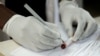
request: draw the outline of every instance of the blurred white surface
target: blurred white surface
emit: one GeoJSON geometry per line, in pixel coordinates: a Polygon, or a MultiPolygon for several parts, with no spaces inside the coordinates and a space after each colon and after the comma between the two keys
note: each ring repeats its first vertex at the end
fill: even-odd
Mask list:
{"type": "Polygon", "coordinates": [[[13,56],[26,56],[24,55],[29,56],[99,56],[100,54],[100,35],[99,37],[100,33],[100,28],[98,28],[98,29],[94,34],[87,38],[81,41],[79,41],[75,43],[74,43],[70,46],[65,49],[62,49],[59,47],[55,49],[44,52],[39,53],[33,52],[21,47],[15,50],[11,53],[13,56]]]}
{"type": "MultiPolygon", "coordinates": [[[[59,47],[55,49],[43,52],[37,53],[38,52],[34,52],[20,46],[13,41],[8,41],[0,42],[0,52],[7,55],[7,54],[11,56],[99,56],[100,54],[100,26],[97,31],[92,35],[89,37],[85,39],[72,44],[72,45],[69,46],[65,49],[61,49],[61,47],[59,47]]],[[[67,41],[66,42],[67,44],[67,41]]]]}

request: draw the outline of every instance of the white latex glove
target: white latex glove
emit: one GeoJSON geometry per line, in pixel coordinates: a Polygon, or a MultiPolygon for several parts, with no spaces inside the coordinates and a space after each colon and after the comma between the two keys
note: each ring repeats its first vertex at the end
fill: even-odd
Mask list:
{"type": "Polygon", "coordinates": [[[62,40],[61,40],[59,32],[57,32],[57,27],[53,24],[49,23],[45,23],[48,25],[43,25],[40,21],[35,18],[31,16],[27,17],[25,17],[18,15],[16,15],[12,17],[6,24],[3,31],[5,32],[10,36],[18,43],[23,46],[34,51],[42,51],[52,49],[61,45],[62,44],[62,40]]]}
{"type": "Polygon", "coordinates": [[[97,28],[97,25],[95,21],[92,17],[88,12],[89,11],[87,11],[83,9],[78,7],[77,4],[76,4],[72,1],[63,0],[62,2],[61,0],[60,7],[60,13],[62,22],[70,38],[71,36],[72,38],[72,40],[75,41],[83,39],[89,36],[93,33],[94,33],[97,28]],[[77,26],[76,31],[74,31],[74,27],[73,26],[75,23],[77,26]]]}

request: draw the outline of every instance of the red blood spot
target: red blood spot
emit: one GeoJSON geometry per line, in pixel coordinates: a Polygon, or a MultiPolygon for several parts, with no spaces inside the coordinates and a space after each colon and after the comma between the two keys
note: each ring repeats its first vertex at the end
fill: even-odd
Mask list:
{"type": "Polygon", "coordinates": [[[63,44],[61,46],[62,49],[65,49],[66,47],[66,45],[63,40],[63,44]]]}

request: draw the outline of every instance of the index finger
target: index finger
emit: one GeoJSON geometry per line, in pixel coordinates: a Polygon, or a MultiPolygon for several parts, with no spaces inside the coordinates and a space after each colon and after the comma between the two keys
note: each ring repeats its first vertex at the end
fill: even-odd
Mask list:
{"type": "Polygon", "coordinates": [[[84,19],[78,19],[77,22],[78,20],[78,25],[75,32],[73,37],[72,37],[74,41],[77,41],[81,36],[84,31],[85,26],[86,22],[84,19]]]}

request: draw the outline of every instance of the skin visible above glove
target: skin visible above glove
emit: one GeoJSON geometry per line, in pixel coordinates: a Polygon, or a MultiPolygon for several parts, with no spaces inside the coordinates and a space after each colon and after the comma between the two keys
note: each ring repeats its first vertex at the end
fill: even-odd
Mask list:
{"type": "Polygon", "coordinates": [[[71,37],[73,41],[75,41],[83,39],[89,36],[94,33],[97,29],[97,25],[95,21],[91,15],[90,16],[89,12],[83,9],[78,7],[75,3],[72,2],[74,1],[70,1],[64,0],[60,2],[60,13],[62,22],[69,36],[70,37],[71,37]],[[74,31],[74,26],[72,25],[76,25],[76,29],[74,31]]]}
{"type": "Polygon", "coordinates": [[[9,19],[10,18],[14,15],[15,15],[15,12],[12,11],[7,8],[2,4],[0,4],[0,29],[4,29],[3,28],[5,24],[9,19]]]}

